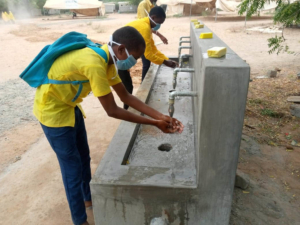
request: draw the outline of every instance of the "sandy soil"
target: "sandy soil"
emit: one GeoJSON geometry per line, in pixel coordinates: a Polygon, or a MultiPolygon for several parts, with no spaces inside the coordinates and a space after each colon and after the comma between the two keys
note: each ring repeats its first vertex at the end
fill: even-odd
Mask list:
{"type": "MultiPolygon", "coordinates": [[[[8,25],[0,24],[0,66],[1,70],[0,83],[0,142],[0,224],[72,224],[56,157],[43,134],[40,126],[31,114],[33,97],[35,90],[28,87],[17,77],[45,45],[49,44],[63,34],[72,31],[87,33],[90,38],[106,42],[113,31],[135,18],[135,14],[113,14],[104,19],[80,19],[72,20],[54,17],[40,18],[19,21],[15,24],[8,25]]],[[[248,224],[300,224],[300,203],[299,199],[300,193],[300,152],[297,146],[287,152],[286,145],[273,144],[280,139],[283,143],[287,139],[285,134],[290,132],[294,139],[299,140],[299,121],[291,116],[289,122],[280,125],[276,131],[279,138],[271,139],[272,134],[264,132],[260,125],[264,123],[265,117],[255,116],[247,111],[246,120],[254,129],[245,127],[240,154],[239,169],[250,176],[250,188],[246,191],[235,189],[231,220],[231,224],[241,225],[248,224]]],[[[300,93],[295,73],[300,72],[299,54],[300,50],[300,29],[286,29],[285,34],[291,49],[295,52],[291,54],[273,55],[268,54],[267,38],[274,35],[244,30],[244,18],[239,17],[220,18],[216,24],[213,18],[202,18],[204,22],[251,66],[252,79],[278,66],[281,70],[279,76],[272,82],[261,79],[254,79],[249,88],[249,98],[253,99],[269,97],[271,105],[279,104],[278,96],[289,92],[285,88],[287,82],[292,83],[293,93],[300,93]]],[[[92,159],[91,166],[94,172],[118,126],[120,121],[108,117],[96,98],[90,96],[82,103],[87,115],[86,123],[92,159]]],[[[177,55],[177,51],[179,36],[189,35],[189,17],[168,18],[160,30],[169,40],[169,45],[159,45],[158,48],[167,55],[177,55]]],[[[266,18],[258,18],[247,22],[248,27],[271,25],[272,21],[266,18]]],[[[141,62],[132,70],[133,78],[136,89],[140,82],[141,62]]],[[[89,222],[93,224],[92,212],[88,210],[89,222]]],[[[270,119],[270,123],[275,127],[278,121],[270,119]]],[[[281,107],[288,114],[288,104],[281,107]]],[[[254,106],[258,108],[264,106],[259,103],[254,106]]],[[[117,95],[115,100],[121,105],[117,95]]],[[[157,42],[161,41],[156,37],[157,42]]]]}

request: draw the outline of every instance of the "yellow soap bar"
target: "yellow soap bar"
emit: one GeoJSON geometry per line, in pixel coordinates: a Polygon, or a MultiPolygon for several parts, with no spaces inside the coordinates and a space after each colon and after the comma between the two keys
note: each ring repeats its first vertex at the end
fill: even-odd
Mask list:
{"type": "Polygon", "coordinates": [[[196,30],[197,29],[202,28],[204,28],[204,24],[197,24],[199,25],[195,25],[196,30]]]}
{"type": "Polygon", "coordinates": [[[214,47],[212,48],[207,50],[208,57],[217,58],[221,57],[225,55],[226,55],[227,50],[226,47],[214,47]]]}
{"type": "Polygon", "coordinates": [[[198,22],[198,20],[196,19],[191,19],[191,22],[198,22]]]}
{"type": "Polygon", "coordinates": [[[209,32],[211,33],[201,33],[199,38],[202,39],[206,39],[213,38],[213,33],[209,32]]]}
{"type": "Polygon", "coordinates": [[[200,24],[200,22],[194,22],[194,25],[200,24]]]}

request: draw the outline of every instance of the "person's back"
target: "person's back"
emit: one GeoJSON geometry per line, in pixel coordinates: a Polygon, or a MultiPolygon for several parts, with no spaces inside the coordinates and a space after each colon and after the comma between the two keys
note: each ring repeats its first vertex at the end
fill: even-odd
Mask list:
{"type": "MultiPolygon", "coordinates": [[[[121,80],[117,76],[113,79],[115,72],[115,66],[108,66],[106,60],[99,55],[93,50],[89,48],[83,48],[83,49],[71,51],[63,55],[56,59],[48,73],[48,79],[67,81],[73,81],[90,80],[90,82],[84,83],[82,85],[82,90],[78,98],[73,103],[72,100],[77,93],[78,87],[71,84],[62,84],[56,85],[48,84],[42,85],[37,88],[34,104],[34,114],[42,124],[52,127],[59,126],[72,126],[75,120],[74,116],[73,107],[78,106],[80,107],[79,103],[92,91],[99,96],[104,95],[110,92],[110,87],[121,80]],[[53,117],[54,113],[56,115],[61,115],[57,118],[53,117]]],[[[106,53],[108,58],[108,49],[106,44],[102,48],[106,53]]]]}
{"type": "Polygon", "coordinates": [[[150,11],[154,6],[157,0],[144,0],[140,2],[138,6],[137,13],[137,18],[140,19],[141,19],[148,16],[147,12],[148,14],[150,11]]]}

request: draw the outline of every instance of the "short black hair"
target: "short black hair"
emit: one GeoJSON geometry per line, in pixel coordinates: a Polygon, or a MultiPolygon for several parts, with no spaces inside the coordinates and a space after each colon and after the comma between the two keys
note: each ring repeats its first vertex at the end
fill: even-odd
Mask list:
{"type": "Polygon", "coordinates": [[[151,9],[149,14],[150,16],[155,15],[156,17],[165,19],[166,17],[166,16],[165,12],[163,8],[158,6],[156,6],[151,9]]]}
{"type": "Polygon", "coordinates": [[[112,36],[113,36],[113,41],[124,45],[128,51],[139,51],[140,47],[145,48],[146,46],[144,39],[140,33],[134,28],[129,26],[125,26],[115,31],[112,36]]]}

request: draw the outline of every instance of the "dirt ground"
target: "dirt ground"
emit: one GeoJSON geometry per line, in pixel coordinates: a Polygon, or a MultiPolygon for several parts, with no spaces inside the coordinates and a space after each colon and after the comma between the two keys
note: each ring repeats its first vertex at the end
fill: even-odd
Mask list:
{"type": "MultiPolygon", "coordinates": [[[[205,25],[209,27],[243,59],[250,64],[252,81],[250,85],[238,168],[250,177],[250,187],[246,191],[235,189],[230,225],[261,224],[300,225],[300,148],[296,145],[291,146],[291,142],[300,143],[300,120],[290,115],[286,97],[292,95],[300,95],[299,81],[296,74],[300,72],[300,29],[285,29],[285,36],[292,52],[279,55],[268,55],[267,39],[275,35],[244,30],[244,17],[219,17],[216,23],[212,17],[201,17],[205,25]],[[257,79],[276,67],[279,71],[277,78],[267,79],[257,79]]],[[[45,225],[60,224],[72,224],[63,186],[59,166],[55,155],[42,132],[41,127],[31,113],[35,91],[17,77],[45,45],[49,44],[65,33],[72,31],[87,33],[89,38],[106,42],[114,30],[135,19],[135,14],[113,14],[104,19],[75,19],[48,17],[20,20],[15,24],[0,24],[0,126],[0,224],[41,224],[45,225]]],[[[108,117],[97,99],[90,94],[82,104],[87,114],[86,124],[92,159],[91,164],[93,174],[117,128],[120,121],[108,117]]],[[[169,39],[169,45],[158,45],[159,49],[167,55],[176,55],[179,37],[189,35],[189,17],[168,18],[159,31],[169,39]]],[[[260,17],[247,22],[247,27],[272,26],[271,19],[260,17]]],[[[140,83],[141,61],[132,71],[136,91],[140,83]]],[[[88,211],[88,221],[93,224],[92,212],[88,211]]],[[[116,95],[117,104],[122,105],[116,95]]],[[[161,42],[156,37],[155,42],[161,42]]]]}

